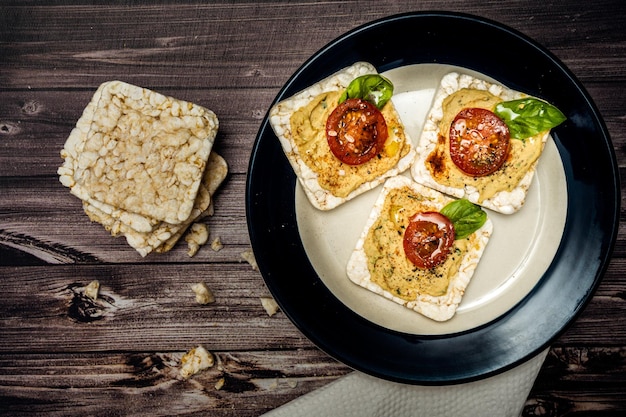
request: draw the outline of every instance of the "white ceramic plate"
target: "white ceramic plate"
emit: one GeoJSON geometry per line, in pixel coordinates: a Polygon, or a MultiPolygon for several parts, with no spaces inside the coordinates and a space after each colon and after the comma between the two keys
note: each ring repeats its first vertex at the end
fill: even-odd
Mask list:
{"type": "MultiPolygon", "coordinates": [[[[494,320],[522,300],[545,273],[559,247],[567,212],[567,191],[564,171],[560,156],[551,137],[542,155],[524,207],[516,214],[506,215],[486,210],[494,225],[494,232],[454,318],[445,322],[436,322],[352,283],[346,275],[346,265],[382,186],[376,188],[330,211],[320,211],[311,206],[298,182],[296,194],[296,212],[301,239],[307,254],[320,278],[336,297],[351,309],[370,321],[390,329],[413,334],[432,335],[466,331],[494,320]]],[[[397,68],[383,73],[394,83],[394,103],[413,142],[417,143],[435,91],[442,76],[451,71],[466,73],[492,81],[497,81],[463,68],[437,64],[418,64],[397,68]]],[[[408,170],[404,175],[411,177],[408,170]]]]}

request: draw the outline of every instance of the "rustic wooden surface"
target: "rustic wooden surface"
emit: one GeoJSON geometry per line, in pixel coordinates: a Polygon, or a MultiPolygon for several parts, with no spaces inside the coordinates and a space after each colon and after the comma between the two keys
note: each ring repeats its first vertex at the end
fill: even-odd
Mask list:
{"type": "MultiPolygon", "coordinates": [[[[611,133],[622,174],[626,168],[626,12],[621,0],[552,2],[380,1],[275,2],[231,1],[179,4],[128,0],[100,6],[74,1],[0,1],[0,413],[8,415],[167,415],[256,416],[322,386],[351,371],[321,352],[296,329],[282,312],[269,318],[258,299],[269,294],[260,275],[239,257],[249,246],[244,207],[245,174],[254,138],[269,104],[290,75],[312,54],[345,31],[372,20],[397,13],[418,10],[450,10],[476,14],[509,25],[540,42],[562,60],[584,84],[595,101],[611,133]],[[222,122],[215,149],[227,159],[231,173],[216,197],[216,214],[208,221],[212,236],[220,236],[226,246],[218,253],[205,246],[194,258],[188,258],[184,243],[167,254],[141,258],[121,239],[115,239],[83,214],[80,203],[58,181],[59,152],[70,131],[99,83],[116,78],[203,105],[215,111],[222,122]],[[182,353],[200,343],[216,354],[218,365],[186,381],[177,380],[177,365],[182,353]],[[213,290],[218,301],[210,306],[196,305],[189,285],[202,280],[213,290]],[[94,279],[100,280],[102,296],[96,304],[81,296],[80,288],[94,279]],[[214,384],[223,377],[225,383],[219,391],[214,384]]],[[[564,416],[623,415],[626,409],[626,231],[622,225],[612,260],[596,294],[577,321],[554,343],[527,402],[524,415],[564,416]]]]}

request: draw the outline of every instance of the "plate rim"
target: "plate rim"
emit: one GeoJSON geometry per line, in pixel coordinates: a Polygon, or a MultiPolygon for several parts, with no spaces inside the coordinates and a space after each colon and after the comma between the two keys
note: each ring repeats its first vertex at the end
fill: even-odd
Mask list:
{"type": "MultiPolygon", "coordinates": [[[[612,207],[610,227],[603,231],[603,249],[591,283],[585,286],[584,291],[558,329],[553,329],[549,337],[525,352],[506,359],[484,366],[475,366],[471,369],[461,370],[449,364],[438,375],[416,374],[405,373],[386,366],[388,359],[378,358],[383,365],[374,365],[352,358],[349,352],[344,352],[317,329],[303,321],[301,312],[294,308],[294,303],[285,300],[283,290],[274,279],[274,271],[270,271],[263,256],[257,256],[257,263],[266,285],[283,311],[297,328],[318,347],[332,357],[353,368],[378,377],[399,382],[432,385],[460,383],[480,379],[503,372],[522,363],[544,349],[555,339],[569,328],[592,298],[608,266],[615,244],[619,223],[620,189],[616,158],[608,130],[594,103],[582,85],[565,65],[551,53],[533,40],[512,28],[488,19],[464,13],[428,11],[403,13],[377,19],[359,26],[341,35],[319,50],[304,62],[292,75],[277,94],[270,107],[283,98],[298,91],[295,87],[302,74],[326,54],[338,48],[343,44],[365,33],[395,22],[425,19],[452,19],[487,27],[498,32],[504,32],[531,48],[548,60],[576,89],[576,94],[584,103],[602,139],[604,155],[609,160],[608,171],[612,172],[612,207]]],[[[327,319],[343,317],[342,323],[347,322],[361,330],[376,335],[386,334],[400,344],[429,358],[422,345],[441,348],[451,357],[460,353],[459,345],[452,348],[444,346],[445,341],[462,339],[484,337],[486,341],[492,341],[494,324],[500,327],[511,327],[511,323],[518,323],[530,301],[541,295],[544,299],[550,284],[549,276],[555,274],[558,267],[554,261],[562,256],[563,240],[551,265],[535,288],[519,303],[508,312],[495,320],[477,328],[451,335],[411,335],[383,328],[366,320],[343,305],[324,285],[318,276],[319,283],[307,282],[307,288],[321,294],[320,313],[326,308],[332,308],[333,312],[322,314],[327,319]]],[[[255,213],[260,196],[256,194],[254,174],[265,134],[273,135],[269,122],[269,109],[262,122],[255,140],[250,159],[246,181],[246,214],[250,239],[255,254],[263,252],[255,213]]],[[[284,209],[288,211],[293,208],[293,221],[295,222],[295,199],[288,200],[295,193],[295,175],[291,172],[294,188],[281,196],[287,199],[284,209]]],[[[570,182],[573,168],[564,161],[568,190],[568,202],[571,197],[570,182]]],[[[569,206],[563,238],[572,234],[569,206]]],[[[565,148],[558,135],[554,136],[562,159],[569,155],[564,155],[565,148]]],[[[397,61],[376,66],[380,72],[396,67],[397,61]]],[[[319,80],[335,71],[318,72],[319,80]]],[[[289,175],[291,167],[283,168],[283,174],[289,175]]],[[[288,230],[291,226],[284,224],[285,236],[289,235],[288,230]]],[[[280,162],[284,155],[273,155],[280,162]]],[[[404,358],[403,352],[393,352],[404,358]]],[[[278,230],[279,237],[283,236],[283,231],[278,230]]]]}

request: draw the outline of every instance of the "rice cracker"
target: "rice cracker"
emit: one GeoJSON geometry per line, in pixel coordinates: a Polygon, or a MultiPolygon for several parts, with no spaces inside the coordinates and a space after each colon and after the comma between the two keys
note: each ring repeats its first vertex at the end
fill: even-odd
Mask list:
{"type": "Polygon", "coordinates": [[[406,256],[403,247],[403,232],[406,228],[412,215],[418,212],[439,211],[453,199],[439,192],[416,183],[406,176],[395,176],[385,182],[365,225],[347,265],[347,275],[352,282],[392,301],[417,312],[436,321],[446,321],[453,317],[459,305],[491,235],[493,226],[489,217],[480,228],[464,239],[455,240],[451,251],[444,263],[430,269],[418,269],[406,256]]]}
{"type": "Polygon", "coordinates": [[[549,135],[549,130],[523,140],[511,139],[508,158],[500,169],[493,173],[482,177],[474,177],[466,174],[456,167],[450,158],[449,147],[449,132],[451,121],[462,108],[475,107],[491,110],[498,102],[524,98],[529,96],[501,85],[488,82],[467,74],[452,72],[442,78],[425,123],[418,145],[418,156],[411,168],[411,174],[417,182],[457,198],[465,198],[474,203],[504,214],[512,214],[519,210],[523,205],[539,159],[549,135]]]}
{"type": "Polygon", "coordinates": [[[195,104],[165,96],[156,92],[119,81],[112,81],[101,84],[70,134],[61,153],[65,163],[59,169],[60,181],[77,197],[138,231],[148,232],[161,222],[180,225],[190,217],[218,128],[218,120],[213,112],[195,104]]]}

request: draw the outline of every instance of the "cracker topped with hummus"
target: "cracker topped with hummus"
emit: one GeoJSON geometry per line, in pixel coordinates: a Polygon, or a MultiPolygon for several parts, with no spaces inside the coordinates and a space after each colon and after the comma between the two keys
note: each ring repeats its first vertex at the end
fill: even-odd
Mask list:
{"type": "Polygon", "coordinates": [[[347,275],[352,282],[436,321],[446,321],[453,317],[483,253],[492,232],[492,222],[480,207],[466,200],[455,200],[437,191],[416,183],[406,176],[396,176],[387,180],[370,214],[360,237],[347,265],[347,275]]]}
{"type": "Polygon", "coordinates": [[[412,176],[417,182],[458,198],[465,198],[474,203],[504,214],[513,214],[522,207],[551,129],[564,121],[565,117],[557,108],[546,102],[517,91],[465,74],[452,72],[442,78],[423,128],[418,147],[418,155],[411,169],[412,176]]]}
{"type": "Polygon", "coordinates": [[[375,67],[366,62],[358,62],[322,80],[289,98],[279,102],[270,109],[269,120],[296,175],[312,205],[321,210],[329,210],[382,183],[387,178],[398,174],[408,169],[415,156],[415,151],[396,110],[390,99],[393,92],[393,86],[390,81],[378,74],[375,67]]]}
{"type": "Polygon", "coordinates": [[[70,189],[71,193],[82,200],[84,209],[92,221],[100,223],[115,236],[124,235],[131,246],[144,256],[153,251],[169,250],[192,223],[211,213],[211,196],[226,176],[227,164],[223,158],[211,151],[219,126],[217,116],[210,110],[196,104],[166,96],[156,92],[120,81],[109,81],[100,85],[70,134],[61,152],[64,163],[58,170],[61,183],[70,189]]]}

